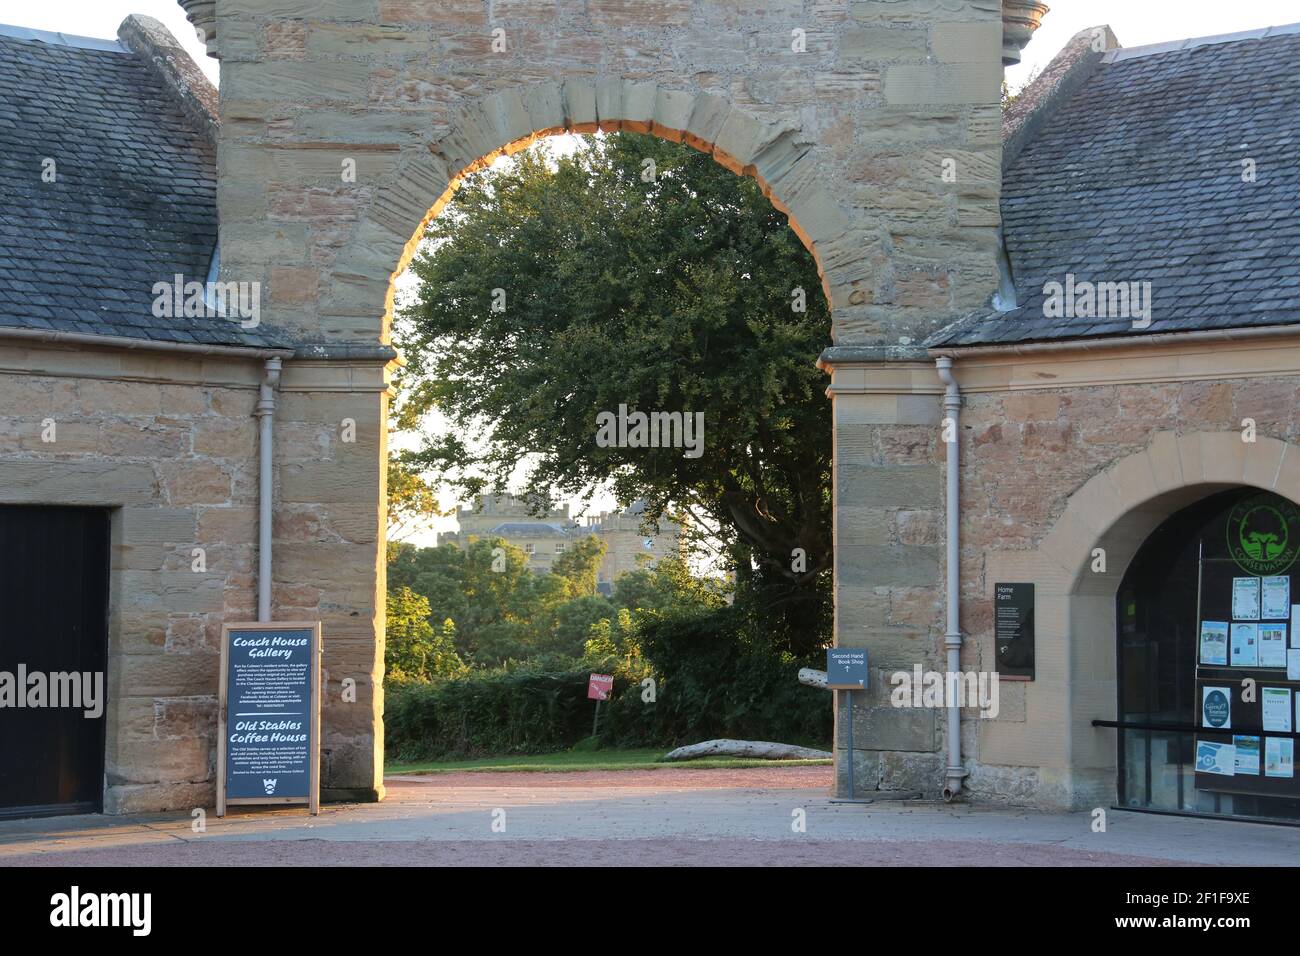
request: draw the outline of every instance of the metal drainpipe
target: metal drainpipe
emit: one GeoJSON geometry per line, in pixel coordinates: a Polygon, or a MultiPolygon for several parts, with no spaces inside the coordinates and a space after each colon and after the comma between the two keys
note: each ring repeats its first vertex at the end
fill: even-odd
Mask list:
{"type": "MultiPolygon", "coordinates": [[[[953,359],[947,356],[936,357],[936,368],[939,377],[946,387],[944,398],[945,420],[951,420],[952,440],[946,446],[946,586],[947,608],[945,641],[948,675],[956,675],[960,670],[960,653],[963,641],[959,623],[960,583],[960,459],[959,455],[961,392],[952,372],[953,359]]],[[[960,793],[966,773],[962,763],[960,703],[952,699],[948,704],[948,763],[943,798],[949,802],[960,793]]],[[[958,685],[955,677],[950,677],[946,685],[955,689],[958,685]]]]}
{"type": "Polygon", "coordinates": [[[259,399],[254,415],[260,419],[259,464],[259,522],[258,535],[259,557],[258,582],[258,622],[271,622],[273,487],[273,427],[275,404],[275,393],[280,381],[282,361],[279,357],[266,360],[264,377],[259,389],[259,399]]]}

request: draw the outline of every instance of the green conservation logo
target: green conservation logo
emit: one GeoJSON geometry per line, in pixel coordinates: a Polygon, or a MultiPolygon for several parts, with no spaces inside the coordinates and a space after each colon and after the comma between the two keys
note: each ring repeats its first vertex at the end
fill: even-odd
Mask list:
{"type": "Polygon", "coordinates": [[[1300,546],[1300,512],[1293,503],[1273,495],[1257,495],[1242,500],[1230,512],[1227,525],[1227,542],[1230,555],[1239,566],[1251,575],[1260,576],[1281,574],[1295,563],[1300,546]]]}

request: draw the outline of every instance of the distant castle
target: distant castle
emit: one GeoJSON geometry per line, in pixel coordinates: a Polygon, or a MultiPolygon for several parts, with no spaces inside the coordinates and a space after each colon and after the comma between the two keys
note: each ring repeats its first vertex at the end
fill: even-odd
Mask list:
{"type": "Polygon", "coordinates": [[[660,519],[658,535],[643,534],[640,528],[646,505],[639,501],[622,511],[604,512],[582,523],[570,516],[569,505],[550,510],[544,515],[534,515],[528,499],[510,495],[479,497],[472,508],[457,508],[458,531],[439,533],[437,544],[460,545],[476,538],[499,537],[527,553],[530,571],[549,572],[556,558],[592,534],[606,544],[606,552],[598,572],[598,592],[609,596],[617,576],[645,564],[652,564],[667,556],[682,556],[681,528],[676,522],[660,519]]]}

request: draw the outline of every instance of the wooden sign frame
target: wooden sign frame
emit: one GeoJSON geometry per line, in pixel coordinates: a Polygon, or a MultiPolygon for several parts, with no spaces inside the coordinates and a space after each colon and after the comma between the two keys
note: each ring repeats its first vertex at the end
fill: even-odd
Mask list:
{"type": "Polygon", "coordinates": [[[222,624],[218,712],[217,795],[216,811],[218,817],[224,817],[227,805],[287,805],[307,803],[311,815],[319,814],[320,798],[320,721],[322,669],[322,641],[321,622],[270,622],[222,624]],[[228,731],[229,653],[231,634],[283,630],[310,630],[312,678],[309,689],[310,694],[309,764],[309,792],[306,798],[298,796],[228,798],[226,794],[226,767],[228,731]]]}

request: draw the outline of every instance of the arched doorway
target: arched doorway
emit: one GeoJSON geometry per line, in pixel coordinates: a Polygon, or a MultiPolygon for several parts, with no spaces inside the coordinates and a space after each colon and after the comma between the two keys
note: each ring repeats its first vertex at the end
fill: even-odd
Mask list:
{"type": "MultiPolygon", "coordinates": [[[[996,236],[1001,76],[1038,23],[1019,6],[972,0],[899,12],[882,3],[852,13],[738,10],[729,4],[592,2],[581,17],[564,5],[371,1],[355,18],[333,16],[340,4],[251,5],[182,0],[222,68],[219,161],[222,277],[260,281],[266,294],[261,328],[292,336],[302,350],[286,368],[276,417],[282,434],[315,435],[276,466],[276,499],[304,517],[277,529],[274,605],[322,620],[326,629],[322,775],[326,795],[364,799],[382,797],[384,528],[388,387],[398,359],[388,341],[394,279],[453,184],[473,166],[540,134],[624,130],[683,140],[762,182],[822,265],[823,289],[832,308],[833,347],[807,359],[832,373],[835,536],[849,544],[834,551],[836,639],[905,648],[900,665],[920,658],[929,623],[895,625],[881,596],[940,586],[938,544],[901,544],[889,530],[899,507],[936,501],[940,469],[929,455],[906,453],[883,463],[875,451],[885,436],[907,447],[921,426],[937,434],[931,367],[915,343],[987,301],[997,287],[996,236]],[[878,30],[902,26],[908,43],[874,49],[878,30]],[[938,174],[953,157],[969,172],[951,184],[938,174]],[[326,443],[346,418],[360,441],[326,443]],[[926,127],[941,114],[941,137],[926,127]]],[[[892,740],[903,752],[935,753],[934,728],[924,720],[892,740]]]]}
{"type": "Polygon", "coordinates": [[[1300,648],[1293,630],[1293,578],[1300,549],[1300,508],[1286,498],[1254,488],[1240,487],[1211,494],[1168,517],[1142,544],[1124,576],[1116,595],[1118,748],[1118,801],[1123,807],[1153,811],[1292,821],[1300,820],[1300,780],[1294,774],[1294,747],[1300,682],[1295,660],[1300,648]]]}

